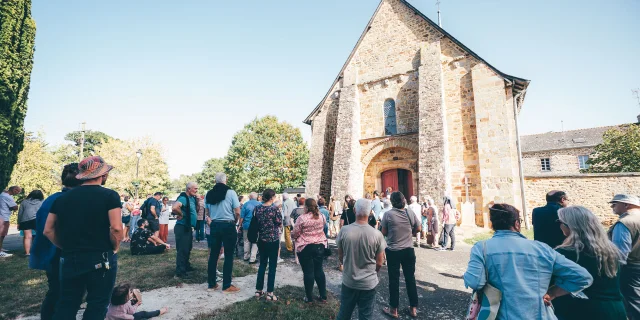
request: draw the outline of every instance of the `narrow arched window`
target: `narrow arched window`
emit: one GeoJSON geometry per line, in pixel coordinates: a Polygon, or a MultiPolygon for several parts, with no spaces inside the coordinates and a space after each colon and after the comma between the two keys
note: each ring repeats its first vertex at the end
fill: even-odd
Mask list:
{"type": "Polygon", "coordinates": [[[396,112],[395,101],[392,99],[387,99],[384,103],[384,121],[385,135],[393,135],[397,134],[397,129],[396,112]]]}

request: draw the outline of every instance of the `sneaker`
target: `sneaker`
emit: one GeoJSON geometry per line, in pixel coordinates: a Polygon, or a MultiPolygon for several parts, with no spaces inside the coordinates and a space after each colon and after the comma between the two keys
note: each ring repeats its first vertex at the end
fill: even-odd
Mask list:
{"type": "Polygon", "coordinates": [[[210,291],[214,291],[220,288],[220,287],[217,283],[216,285],[212,287],[208,287],[207,290],[207,291],[212,292],[210,291]]]}
{"type": "Polygon", "coordinates": [[[225,293],[236,293],[240,291],[240,289],[232,285],[230,287],[222,291],[225,293]]]}
{"type": "Polygon", "coordinates": [[[3,248],[1,249],[0,250],[0,251],[5,252],[9,252],[11,251],[3,248]]]}
{"type": "Polygon", "coordinates": [[[0,254],[0,258],[7,258],[13,256],[13,254],[6,253],[5,251],[1,251],[0,254]]]}
{"type": "Polygon", "coordinates": [[[216,275],[219,277],[223,277],[223,273],[219,271],[216,269],[216,275]]]}
{"type": "Polygon", "coordinates": [[[284,262],[284,260],[280,258],[277,260],[277,262],[278,264],[284,262]]]}

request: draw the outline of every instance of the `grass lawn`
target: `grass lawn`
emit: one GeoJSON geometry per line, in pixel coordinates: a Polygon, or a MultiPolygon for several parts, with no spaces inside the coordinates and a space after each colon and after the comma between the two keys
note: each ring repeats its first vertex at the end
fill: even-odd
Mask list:
{"type": "Polygon", "coordinates": [[[259,301],[254,299],[238,302],[226,308],[206,314],[201,314],[195,317],[195,320],[242,320],[247,319],[276,320],[292,320],[296,319],[315,320],[322,320],[335,319],[339,308],[339,301],[328,292],[328,301],[326,304],[316,303],[308,304],[303,301],[305,295],[304,288],[290,286],[286,286],[281,288],[276,288],[275,293],[279,300],[276,302],[266,302],[264,299],[259,301]]]}
{"type": "MultiPolygon", "coordinates": [[[[48,287],[44,271],[28,269],[28,259],[22,254],[14,254],[14,257],[0,259],[0,319],[12,319],[21,314],[26,315],[38,314],[40,306],[48,287]]],[[[176,253],[173,248],[167,253],[161,255],[131,256],[129,249],[123,248],[118,255],[118,263],[117,284],[128,282],[142,291],[146,291],[162,287],[175,286],[182,282],[174,279],[176,253]]],[[[192,283],[199,284],[207,281],[207,272],[208,256],[207,251],[194,249],[190,260],[196,271],[190,273],[188,278],[182,283],[192,283]]],[[[240,277],[256,273],[257,268],[244,262],[240,259],[234,261],[233,277],[240,277]]],[[[223,259],[219,259],[218,267],[222,270],[223,259]]]]}
{"type": "MultiPolygon", "coordinates": [[[[478,234],[471,238],[464,239],[464,242],[468,244],[472,245],[479,241],[482,241],[488,239],[492,237],[494,233],[495,232],[491,231],[490,232],[478,234]]],[[[525,237],[529,239],[533,239],[533,230],[532,228],[528,230],[526,229],[521,230],[521,232],[525,237]]]]}

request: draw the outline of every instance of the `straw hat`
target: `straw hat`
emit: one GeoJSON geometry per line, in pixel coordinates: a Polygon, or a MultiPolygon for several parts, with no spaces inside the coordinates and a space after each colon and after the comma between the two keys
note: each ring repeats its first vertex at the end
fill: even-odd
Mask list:
{"type": "Polygon", "coordinates": [[[80,173],[76,177],[77,179],[82,180],[88,180],[97,178],[106,174],[113,169],[113,166],[106,164],[104,160],[99,156],[92,156],[84,159],[79,163],[78,167],[80,173]]]}

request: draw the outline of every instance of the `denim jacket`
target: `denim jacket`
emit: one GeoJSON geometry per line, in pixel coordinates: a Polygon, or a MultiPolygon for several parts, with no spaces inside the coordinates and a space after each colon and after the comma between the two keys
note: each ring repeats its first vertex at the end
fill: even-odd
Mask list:
{"type": "MultiPolygon", "coordinates": [[[[576,293],[590,286],[593,280],[587,270],[560,254],[544,243],[528,240],[518,232],[503,230],[498,230],[492,238],[486,241],[486,265],[489,277],[489,283],[501,291],[503,296],[496,319],[521,319],[525,320],[546,319],[557,319],[552,308],[544,305],[543,298],[549,287],[553,276],[556,285],[569,292],[576,293]]],[[[480,290],[487,281],[485,274],[485,266],[482,242],[477,242],[472,249],[470,259],[467,270],[464,275],[465,286],[474,290],[480,290]]]]}

